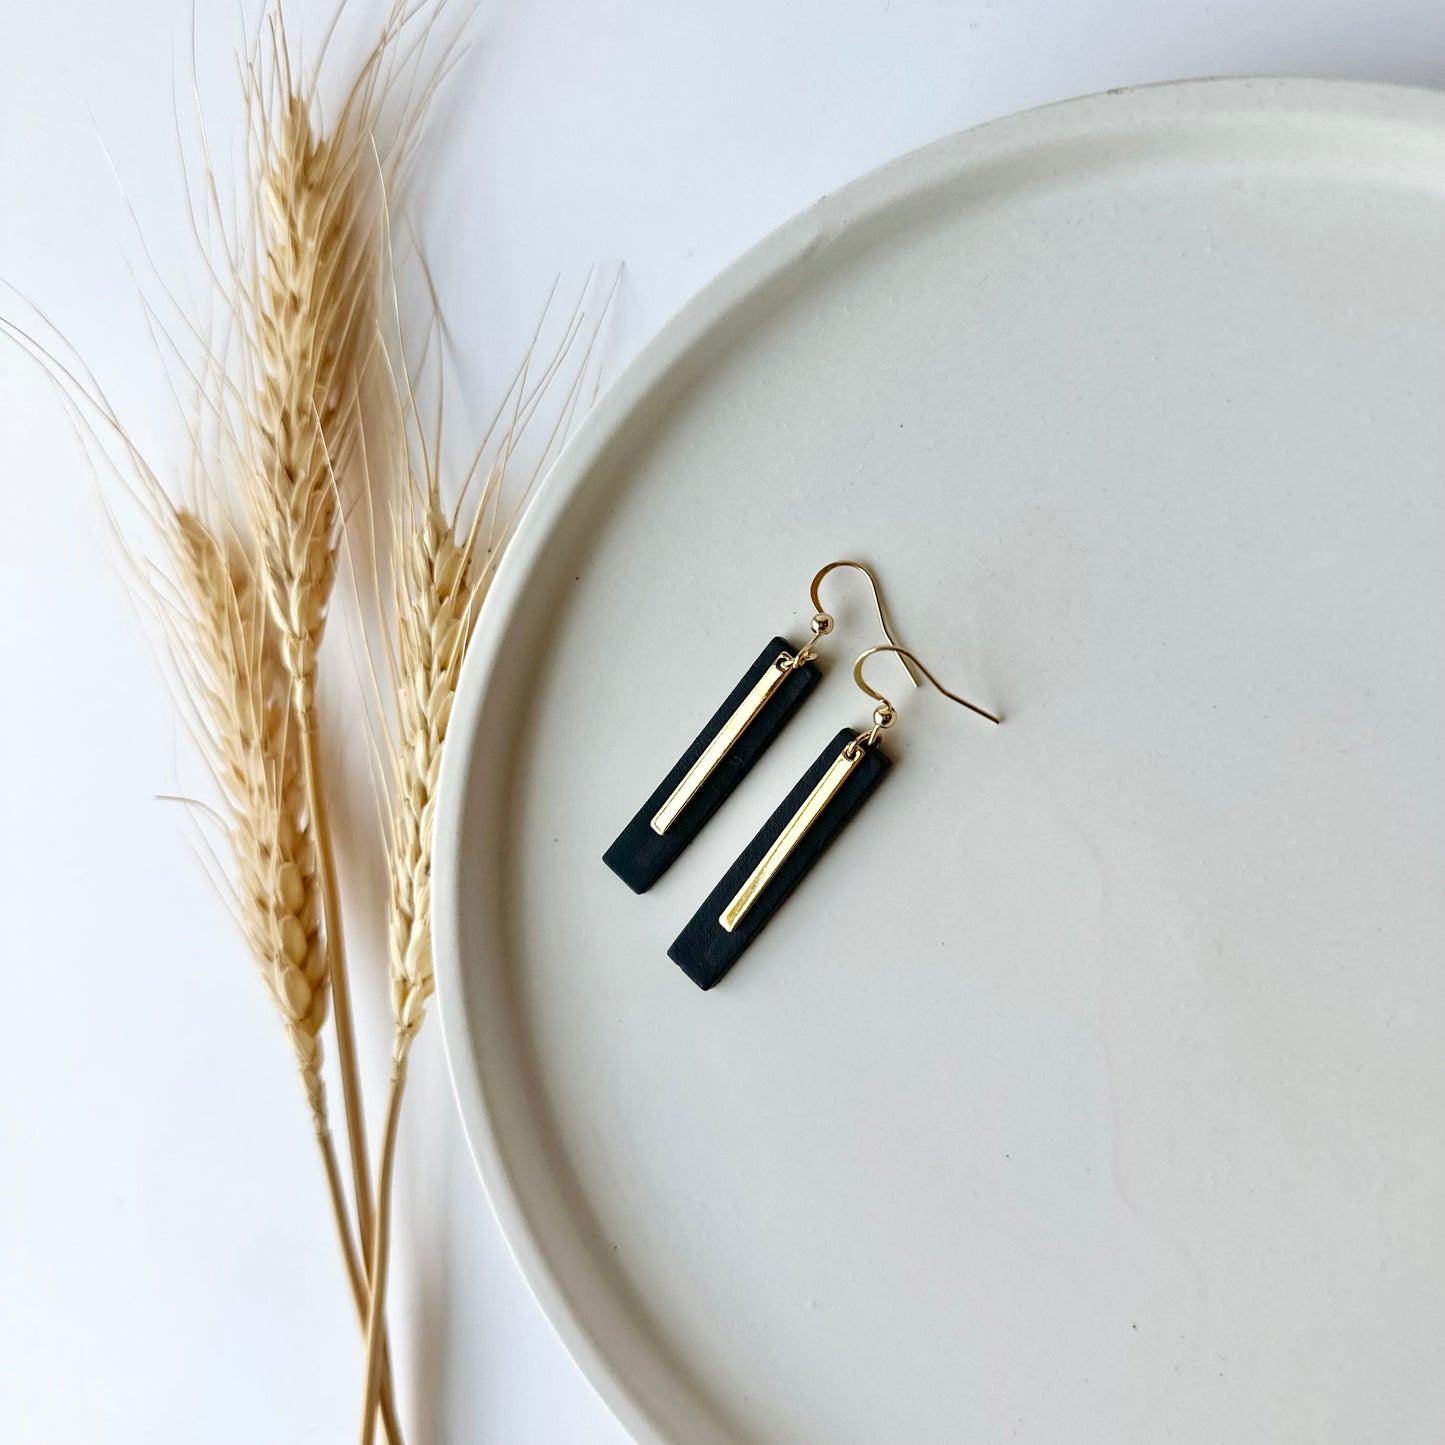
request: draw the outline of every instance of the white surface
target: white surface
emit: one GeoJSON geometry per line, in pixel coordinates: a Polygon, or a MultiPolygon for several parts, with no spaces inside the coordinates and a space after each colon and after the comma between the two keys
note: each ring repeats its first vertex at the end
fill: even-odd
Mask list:
{"type": "MultiPolygon", "coordinates": [[[[301,1441],[346,1438],[357,1388],[358,1353],[288,1063],[266,1004],[204,885],[175,811],[151,800],[175,784],[181,747],[101,543],[92,496],[51,394],[11,353],[0,349],[0,665],[9,682],[0,727],[10,773],[3,804],[6,1027],[0,1086],[0,1436],[15,1441],[301,1441]]],[[[610,351],[619,364],[725,261],[824,191],[911,146],[1024,106],[1115,85],[1193,74],[1282,71],[1436,83],[1445,80],[1445,19],[1429,0],[1188,5],[751,3],[709,7],[636,2],[604,8],[538,3],[491,6],[443,113],[422,227],[467,376],[478,398],[507,370],[555,273],[577,278],[594,259],[627,264],[610,351]]],[[[136,243],[95,133],[104,139],[163,267],[186,255],[173,131],[174,59],[189,52],[189,0],[7,2],[0,21],[0,275],[44,301],[160,455],[178,440],[123,264],[136,243]]],[[[417,1065],[401,1164],[403,1229],[394,1321],[415,1442],[460,1439],[536,1445],[624,1439],[552,1336],[507,1256],[470,1168],[430,1027],[417,1065]]],[[[207,113],[224,129],[234,6],[198,6],[207,113]]],[[[364,985],[372,1057],[380,1056],[379,988],[364,985]]]]}
{"type": "Polygon", "coordinates": [[[864,1445],[884,1439],[1151,1442],[1435,1442],[1445,1410],[1444,1060],[1445,750],[1445,283],[1445,97],[1306,82],[1232,81],[1110,94],[1022,116],[934,146],[830,197],[736,265],[669,326],[588,420],[503,565],[454,710],[438,828],[437,965],[448,1051],[490,1190],[539,1294],[638,1438],[680,1445],[864,1445]],[[771,632],[804,636],[807,577],[830,558],[865,554],[887,579],[896,629],[952,685],[1006,714],[998,730],[871,676],[901,704],[893,774],[715,993],[702,995],[664,957],[668,942],[823,742],[872,712],[847,675],[867,607],[842,607],[821,690],[681,860],[639,901],[598,858],[771,632]]]}

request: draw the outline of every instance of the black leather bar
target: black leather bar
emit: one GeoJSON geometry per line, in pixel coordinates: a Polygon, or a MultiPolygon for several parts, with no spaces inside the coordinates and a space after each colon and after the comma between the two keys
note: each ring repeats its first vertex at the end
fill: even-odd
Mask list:
{"type": "Polygon", "coordinates": [[[710,989],[720,981],[887,773],[892,764],[876,744],[865,750],[865,755],[731,933],[723,929],[718,919],[847,743],[857,735],[854,729],[844,728],[835,736],[752,839],[668,950],[668,954],[701,989],[710,989]]]}
{"type": "Polygon", "coordinates": [[[785,638],[773,638],[684,754],[605,853],[603,861],[637,894],[648,890],[682,852],[731,793],[820,680],[821,675],[812,661],[792,670],[663,835],[656,834],[650,822],[716,734],[780,654],[797,652],[785,638]]]}

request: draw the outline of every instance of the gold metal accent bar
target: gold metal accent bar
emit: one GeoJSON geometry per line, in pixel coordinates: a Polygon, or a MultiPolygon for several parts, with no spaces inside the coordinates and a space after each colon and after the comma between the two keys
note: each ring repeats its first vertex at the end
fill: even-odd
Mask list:
{"type": "Polygon", "coordinates": [[[650,825],[655,834],[663,835],[717,767],[746,729],[750,725],[791,670],[792,660],[790,654],[779,654],[771,666],[744,698],[652,819],[650,825]]]}
{"type": "Polygon", "coordinates": [[[719,918],[720,925],[726,932],[732,932],[776,874],[864,756],[864,749],[856,739],[847,744],[785,827],[719,918]]]}

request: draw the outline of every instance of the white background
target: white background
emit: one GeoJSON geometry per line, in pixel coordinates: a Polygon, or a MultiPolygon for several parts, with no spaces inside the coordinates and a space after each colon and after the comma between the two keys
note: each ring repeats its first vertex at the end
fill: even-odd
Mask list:
{"type": "MultiPolygon", "coordinates": [[[[186,777],[185,749],[108,553],[94,492],[49,386],[14,353],[0,347],[0,737],[8,775],[3,791],[4,1045],[0,1052],[0,1438],[13,1441],[333,1441],[353,1432],[360,1350],[293,1074],[269,1005],[202,874],[178,809],[154,800],[186,777]]],[[[1193,75],[1266,72],[1445,82],[1445,15],[1430,0],[1190,3],[770,3],[573,5],[535,0],[483,7],[438,111],[415,188],[415,217],[451,327],[464,428],[513,362],[555,277],[577,285],[594,262],[625,267],[605,355],[615,371],[691,292],[741,249],[824,191],[908,147],[1013,110],[1104,87],[1193,75]]],[[[192,19],[190,0],[4,0],[0,29],[0,276],[39,301],[91,364],[154,458],[178,456],[178,426],[135,299],[136,222],[166,276],[188,257],[175,112],[188,106],[192,19]]],[[[554,1339],[509,1259],[466,1155],[433,1026],[420,1042],[401,1153],[393,1327],[410,1440],[555,1445],[623,1439],[554,1339]]],[[[241,26],[234,6],[195,1],[196,67],[212,132],[235,124],[229,53],[241,26]]],[[[354,967],[373,1084],[380,1084],[385,1045],[381,976],[365,965],[363,932],[354,967]]],[[[330,666],[348,667],[347,640],[336,637],[330,666]]],[[[375,879],[351,878],[362,907],[375,879]]]]}

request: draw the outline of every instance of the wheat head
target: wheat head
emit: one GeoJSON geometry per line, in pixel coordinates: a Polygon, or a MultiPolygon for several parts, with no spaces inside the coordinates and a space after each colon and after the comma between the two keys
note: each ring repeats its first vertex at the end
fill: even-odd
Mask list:
{"type": "Polygon", "coordinates": [[[509,539],[516,515],[583,395],[595,326],[532,468],[507,514],[503,499],[514,451],[571,351],[583,320],[580,306],[534,378],[530,350],[497,414],[507,419],[488,466],[482,466],[497,419],[463,478],[457,507],[449,511],[441,502],[440,412],[434,443],[429,449],[420,431],[409,377],[402,411],[403,433],[409,421],[413,443],[388,474],[401,480],[401,491],[392,509],[392,600],[394,628],[391,662],[396,719],[392,753],[389,954],[394,1035],[393,1064],[405,1062],[434,989],[431,896],[434,825],[441,760],[463,660],[501,552],[509,539]],[[477,495],[467,498],[481,470],[477,495]]]}
{"type": "Polygon", "coordinates": [[[360,160],[366,152],[347,133],[320,134],[312,120],[312,101],[283,78],[269,100],[256,181],[258,252],[245,309],[253,375],[248,421],[252,453],[243,469],[244,495],[255,534],[267,593],[288,668],[301,691],[302,707],[310,706],[317,658],[335,576],[340,514],[338,483],[355,453],[360,435],[360,391],[375,332],[375,210],[360,160]]]}
{"type": "Polygon", "coordinates": [[[434,989],[431,919],[431,867],[438,775],[460,668],[490,569],[480,578],[471,578],[475,532],[458,537],[455,518],[443,509],[435,485],[425,487],[399,518],[395,564],[397,744],[394,761],[389,948],[395,1055],[403,1059],[424,1019],[426,1004],[434,989]]]}
{"type": "Polygon", "coordinates": [[[234,857],[236,905],[244,937],[285,1027],[318,1131],[327,1121],[319,1032],[326,1017],[328,990],[326,959],[320,936],[320,906],[314,848],[305,807],[287,679],[252,567],[237,544],[224,542],[193,511],[175,509],[173,543],[182,593],[173,616],[181,624],[176,651],[189,673],[192,697],[203,714],[209,762],[224,799],[228,839],[234,857]]]}

